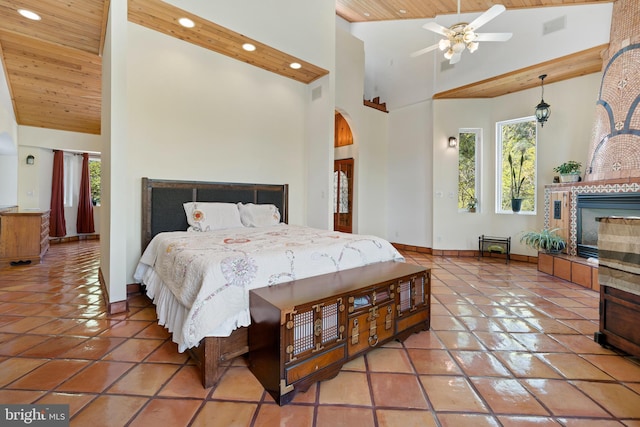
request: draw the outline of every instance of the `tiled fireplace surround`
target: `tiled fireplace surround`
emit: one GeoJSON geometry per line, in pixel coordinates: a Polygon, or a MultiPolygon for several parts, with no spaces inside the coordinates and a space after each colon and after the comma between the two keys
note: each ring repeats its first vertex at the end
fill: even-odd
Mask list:
{"type": "Polygon", "coordinates": [[[539,253],[538,260],[538,270],[595,290],[599,290],[597,271],[597,264],[592,263],[583,258],[576,256],[577,242],[577,199],[579,194],[607,194],[636,193],[640,192],[640,178],[628,178],[625,179],[558,184],[553,184],[545,186],[545,204],[544,208],[545,216],[545,228],[552,228],[556,225],[551,220],[553,210],[551,201],[553,193],[561,193],[568,197],[568,214],[567,241],[568,245],[566,254],[554,255],[539,253]]]}

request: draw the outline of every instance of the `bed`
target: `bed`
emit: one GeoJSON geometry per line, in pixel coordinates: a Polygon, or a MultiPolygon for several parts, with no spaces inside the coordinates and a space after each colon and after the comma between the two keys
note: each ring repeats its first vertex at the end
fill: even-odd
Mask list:
{"type": "Polygon", "coordinates": [[[148,296],[153,299],[160,324],[170,330],[180,352],[187,351],[200,367],[203,387],[207,388],[216,384],[230,360],[248,351],[247,327],[250,322],[248,299],[249,290],[322,274],[385,261],[404,261],[402,257],[390,243],[374,236],[361,236],[288,225],[288,185],[222,183],[163,180],[142,178],[142,254],[134,276],[143,286],[148,296]],[[236,218],[225,219],[236,205],[242,220],[238,225],[236,218]],[[265,214],[271,215],[276,210],[273,220],[265,214]]]}

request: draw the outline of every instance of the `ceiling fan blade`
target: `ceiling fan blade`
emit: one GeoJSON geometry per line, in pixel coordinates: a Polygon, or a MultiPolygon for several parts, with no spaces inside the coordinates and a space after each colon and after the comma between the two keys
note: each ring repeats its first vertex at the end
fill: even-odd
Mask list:
{"type": "Polygon", "coordinates": [[[474,31],[476,30],[505,11],[506,9],[504,5],[496,4],[490,8],[477,18],[465,27],[474,31]]]}
{"type": "Polygon", "coordinates": [[[446,37],[447,36],[451,33],[450,29],[439,24],[433,21],[423,24],[423,28],[434,32],[442,35],[446,37]]]}
{"type": "Polygon", "coordinates": [[[476,36],[475,41],[507,41],[512,37],[512,33],[477,33],[476,36]]]}
{"type": "Polygon", "coordinates": [[[438,44],[435,44],[428,47],[421,49],[410,54],[410,57],[416,57],[436,49],[437,47],[438,49],[438,44]]]}
{"type": "Polygon", "coordinates": [[[449,62],[451,65],[455,64],[460,61],[461,57],[461,53],[454,53],[449,62]]]}

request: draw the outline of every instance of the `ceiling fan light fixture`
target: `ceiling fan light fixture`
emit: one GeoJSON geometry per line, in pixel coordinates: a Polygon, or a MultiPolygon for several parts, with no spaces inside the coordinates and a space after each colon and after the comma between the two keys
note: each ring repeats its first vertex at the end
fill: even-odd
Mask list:
{"type": "Polygon", "coordinates": [[[467,48],[471,54],[472,53],[474,52],[478,49],[479,45],[478,42],[471,42],[467,44],[467,48]]]}
{"type": "Polygon", "coordinates": [[[444,54],[445,59],[449,60],[453,57],[454,53],[455,52],[451,49],[448,49],[444,54]]]}
{"type": "Polygon", "coordinates": [[[477,34],[472,31],[466,31],[463,36],[463,40],[465,43],[469,43],[473,42],[476,38],[477,36],[475,35],[477,34]]]}
{"type": "Polygon", "coordinates": [[[438,44],[439,49],[442,51],[448,50],[451,45],[451,44],[450,40],[445,38],[446,39],[441,39],[439,43],[438,44]]]}
{"type": "Polygon", "coordinates": [[[459,53],[463,52],[465,48],[465,44],[464,43],[460,41],[456,41],[451,48],[452,49],[454,53],[459,53]]]}

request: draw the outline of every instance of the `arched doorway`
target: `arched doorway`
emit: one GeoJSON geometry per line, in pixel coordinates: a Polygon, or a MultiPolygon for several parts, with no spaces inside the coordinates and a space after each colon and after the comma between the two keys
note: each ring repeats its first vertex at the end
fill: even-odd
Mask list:
{"type": "MultiPolygon", "coordinates": [[[[334,196],[333,200],[334,212],[334,230],[338,231],[351,233],[353,230],[353,223],[354,161],[353,157],[341,158],[334,159],[334,196]]],[[[335,116],[335,136],[334,147],[337,153],[339,152],[352,154],[349,146],[353,146],[353,135],[349,125],[341,113],[336,111],[335,116]]]]}

